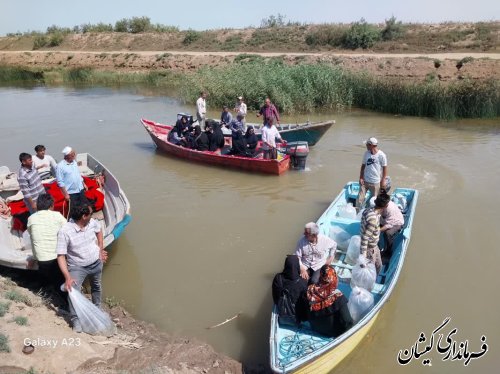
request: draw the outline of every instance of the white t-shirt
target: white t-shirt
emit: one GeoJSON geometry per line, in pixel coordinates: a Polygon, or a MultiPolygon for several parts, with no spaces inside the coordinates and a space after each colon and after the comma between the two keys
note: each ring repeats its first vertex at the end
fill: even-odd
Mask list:
{"type": "Polygon", "coordinates": [[[53,157],[49,155],[45,154],[44,159],[39,159],[36,154],[32,156],[33,164],[38,173],[38,174],[42,175],[44,174],[48,174],[52,171],[55,176],[55,170],[57,166],[57,165],[53,157]]]}
{"type": "Polygon", "coordinates": [[[235,108],[237,109],[237,115],[240,115],[244,117],[247,115],[247,105],[244,103],[238,104],[240,103],[238,103],[235,108]]]}
{"type": "Polygon", "coordinates": [[[279,132],[274,124],[271,127],[265,126],[262,129],[262,135],[263,149],[269,149],[269,145],[273,147],[276,147],[276,143],[275,139],[277,138],[281,139],[279,132]]]}
{"type": "Polygon", "coordinates": [[[383,151],[379,150],[373,156],[370,151],[366,151],[363,157],[363,161],[361,163],[365,165],[364,174],[364,181],[373,184],[380,183],[382,175],[382,168],[387,166],[387,157],[383,151]]]}
{"type": "Polygon", "coordinates": [[[196,102],[197,108],[197,113],[203,116],[206,114],[206,100],[201,97],[199,98],[198,98],[196,102]]]}

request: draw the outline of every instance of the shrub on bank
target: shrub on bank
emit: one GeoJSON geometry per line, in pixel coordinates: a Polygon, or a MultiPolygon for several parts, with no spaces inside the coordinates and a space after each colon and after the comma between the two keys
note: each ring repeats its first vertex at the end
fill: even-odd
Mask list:
{"type": "Polygon", "coordinates": [[[372,47],[381,37],[380,31],[374,26],[368,23],[362,18],[361,20],[352,24],[352,25],[346,33],[343,43],[345,48],[354,49],[360,48],[365,49],[372,47]]]}
{"type": "Polygon", "coordinates": [[[44,47],[48,44],[48,38],[44,35],[38,35],[34,37],[33,44],[33,50],[37,50],[44,47]]]}

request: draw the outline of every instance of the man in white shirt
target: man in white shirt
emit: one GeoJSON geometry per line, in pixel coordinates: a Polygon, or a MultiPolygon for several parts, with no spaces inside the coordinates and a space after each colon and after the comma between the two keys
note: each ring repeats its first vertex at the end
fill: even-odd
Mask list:
{"type": "Polygon", "coordinates": [[[237,97],[238,101],[235,106],[234,110],[237,114],[237,116],[241,116],[244,127],[243,131],[245,132],[246,130],[246,124],[247,106],[245,102],[244,104],[244,98],[241,96],[237,97]]]}
{"type": "Polygon", "coordinates": [[[336,242],[327,236],[320,234],[318,225],[314,222],[310,222],[305,225],[304,234],[298,242],[295,253],[299,258],[300,268],[300,274],[303,279],[309,280],[309,283],[317,283],[319,279],[321,267],[326,264],[330,266],[333,261],[337,246],[336,242]]]}
{"type": "Polygon", "coordinates": [[[32,156],[33,164],[39,175],[42,180],[50,178],[55,176],[57,164],[55,160],[52,156],[46,154],[46,149],[44,145],[37,145],[34,149],[36,154],[32,156]]]}
{"type": "Polygon", "coordinates": [[[201,92],[199,97],[196,102],[197,112],[197,117],[198,123],[203,130],[205,128],[206,112],[206,99],[207,95],[206,92],[201,92]]]}
{"type": "Polygon", "coordinates": [[[276,137],[280,142],[284,142],[283,141],[275,125],[268,121],[262,129],[262,139],[263,159],[277,159],[276,137]]]}
{"type": "Polygon", "coordinates": [[[364,143],[367,149],[363,157],[359,178],[360,190],[357,198],[356,205],[357,209],[362,209],[365,201],[367,191],[370,191],[372,197],[377,197],[379,193],[380,189],[385,189],[385,186],[387,174],[387,157],[384,152],[378,149],[378,142],[376,138],[372,137],[365,141],[364,143]]]}

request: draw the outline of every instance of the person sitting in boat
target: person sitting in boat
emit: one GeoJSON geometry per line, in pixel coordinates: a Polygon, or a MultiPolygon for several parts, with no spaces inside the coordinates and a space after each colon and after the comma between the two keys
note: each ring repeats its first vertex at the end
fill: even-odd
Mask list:
{"type": "Polygon", "coordinates": [[[246,157],[248,156],[247,151],[247,149],[244,137],[241,131],[237,131],[236,133],[233,133],[232,140],[232,147],[230,151],[230,154],[235,156],[246,157]]]}
{"type": "Polygon", "coordinates": [[[210,136],[209,134],[209,150],[213,152],[217,151],[223,148],[225,143],[224,139],[224,135],[220,127],[220,124],[215,121],[207,121],[205,125],[209,127],[212,129],[211,134],[210,136]]]}
{"type": "Polygon", "coordinates": [[[223,110],[221,114],[221,118],[220,123],[221,121],[221,126],[229,126],[233,120],[233,119],[232,115],[229,110],[229,107],[225,105],[224,107],[223,105],[223,110]]]}
{"type": "Polygon", "coordinates": [[[255,135],[255,130],[253,126],[248,126],[247,130],[244,137],[245,139],[247,149],[247,153],[252,156],[255,155],[258,142],[258,139],[256,133],[255,135]]]}
{"type": "Polygon", "coordinates": [[[295,253],[298,257],[300,261],[301,275],[303,279],[309,280],[309,283],[317,283],[320,275],[320,269],[323,265],[332,263],[337,246],[336,242],[327,236],[319,233],[319,228],[317,224],[313,222],[310,222],[305,225],[304,234],[299,240],[297,244],[295,253]]]}
{"type": "MultiPolygon", "coordinates": [[[[299,258],[295,255],[288,255],[285,260],[283,271],[275,275],[272,285],[272,295],[274,303],[279,307],[282,303],[280,299],[283,297],[284,293],[286,293],[290,303],[293,307],[292,316],[295,316],[295,323],[299,323],[307,319],[307,310],[308,306],[307,301],[303,296],[307,290],[308,282],[304,279],[300,277],[300,265],[299,258]]],[[[283,315],[285,311],[278,310],[279,316],[283,315]]]]}
{"type": "Polygon", "coordinates": [[[338,337],[353,326],[353,321],[347,305],[347,299],[339,289],[337,289],[338,283],[338,278],[334,269],[329,265],[323,265],[320,270],[319,284],[310,284],[307,290],[307,299],[309,303],[309,307],[308,320],[313,330],[323,335],[330,337],[338,337]]]}
{"type": "Polygon", "coordinates": [[[379,273],[382,266],[381,254],[378,245],[380,233],[380,217],[382,212],[387,205],[388,202],[387,197],[389,195],[379,195],[374,202],[374,206],[368,208],[363,211],[361,218],[360,237],[361,237],[360,248],[360,252],[366,256],[366,258],[373,262],[376,268],[377,274],[379,273]]]}
{"type": "Polygon", "coordinates": [[[195,125],[194,130],[193,149],[195,149],[199,151],[208,151],[209,149],[209,138],[207,134],[210,130],[208,128],[204,131],[202,131],[200,125],[195,125]]]}
{"type": "Polygon", "coordinates": [[[33,164],[39,175],[42,180],[50,178],[55,177],[56,173],[57,164],[55,160],[52,156],[46,154],[46,149],[44,145],[37,145],[34,149],[36,154],[32,156],[33,164]]]}
{"type": "Polygon", "coordinates": [[[177,121],[174,127],[171,131],[169,135],[169,141],[177,145],[180,145],[184,147],[189,147],[191,142],[192,135],[189,133],[193,130],[188,121],[187,116],[181,116],[177,121]]]}
{"type": "Polygon", "coordinates": [[[404,217],[401,211],[397,205],[391,200],[389,195],[383,192],[378,195],[383,198],[387,203],[381,213],[380,226],[380,230],[383,234],[385,239],[386,244],[385,248],[383,252],[384,257],[390,257],[392,251],[392,247],[394,240],[394,238],[404,224],[404,217]]]}
{"type": "Polygon", "coordinates": [[[238,132],[240,132],[242,134],[244,133],[244,129],[243,116],[242,117],[239,113],[236,118],[237,119],[232,120],[229,126],[230,129],[233,137],[238,132]]]}

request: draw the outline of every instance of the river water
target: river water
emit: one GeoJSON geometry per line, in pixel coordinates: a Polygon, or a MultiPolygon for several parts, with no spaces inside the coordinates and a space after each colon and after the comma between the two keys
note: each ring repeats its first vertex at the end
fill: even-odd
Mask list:
{"type": "MultiPolygon", "coordinates": [[[[106,165],[118,178],[132,205],[133,221],[122,236],[111,248],[111,258],[104,271],[104,293],[121,301],[137,317],[156,324],[164,331],[208,342],[221,352],[247,363],[266,363],[268,359],[268,336],[271,305],[270,287],[274,274],[281,270],[285,255],[292,252],[306,222],[316,220],[347,181],[357,179],[364,147],[362,141],[371,136],[377,137],[381,148],[388,156],[393,185],[420,189],[420,193],[409,251],[398,285],[368,336],[338,367],[338,373],[378,372],[451,373],[473,370],[484,373],[498,372],[500,333],[498,292],[500,260],[499,203],[497,189],[500,184],[500,122],[475,120],[444,122],[429,119],[400,117],[357,111],[340,114],[309,116],[310,121],[335,117],[337,122],[310,152],[305,172],[289,172],[280,177],[257,175],[187,163],[159,153],[138,121],[142,117],[162,122],[172,122],[177,112],[194,110],[161,92],[142,89],[14,87],[0,88],[0,164],[16,168],[19,152],[31,152],[35,144],[44,144],[49,154],[61,159],[60,149],[69,144],[80,152],[89,152],[106,165]],[[423,357],[404,367],[399,366],[396,359],[399,350],[412,347],[422,331],[428,336],[447,316],[458,330],[454,337],[458,341],[469,340],[469,350],[479,352],[483,333],[490,348],[486,355],[465,367],[462,361],[441,361],[435,349],[426,357],[432,359],[432,367],[422,366],[423,357]],[[215,329],[205,329],[223,321],[241,312],[237,319],[215,329]]],[[[307,116],[290,116],[281,122],[306,121],[307,116]]],[[[218,110],[209,113],[216,118],[218,110]]]]}

